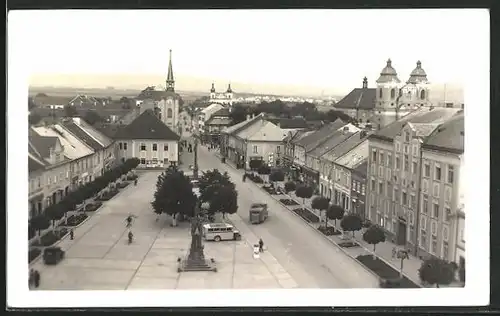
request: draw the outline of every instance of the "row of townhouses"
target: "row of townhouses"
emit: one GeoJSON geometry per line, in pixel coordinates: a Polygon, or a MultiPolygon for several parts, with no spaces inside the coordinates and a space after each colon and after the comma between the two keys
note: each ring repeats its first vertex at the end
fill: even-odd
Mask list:
{"type": "Polygon", "coordinates": [[[431,108],[423,107],[376,131],[368,131],[339,119],[314,130],[301,126],[284,128],[266,119],[265,115],[259,115],[222,130],[221,153],[240,168],[247,168],[253,159],[265,160],[270,166],[285,168],[290,178],[309,184],[315,189],[315,194],[329,198],[332,203],[340,205],[349,213],[354,213],[383,227],[392,242],[409,248],[422,257],[430,255],[456,262],[459,266],[465,264],[463,181],[462,177],[464,165],[463,153],[464,121],[463,109],[458,108],[431,108]]]}
{"type": "Polygon", "coordinates": [[[91,181],[104,173],[104,171],[112,167],[116,159],[116,152],[113,140],[101,133],[78,117],[65,120],[48,125],[30,127],[28,145],[29,191],[30,218],[41,213],[48,206],[57,203],[70,192],[80,186],[91,181]]]}

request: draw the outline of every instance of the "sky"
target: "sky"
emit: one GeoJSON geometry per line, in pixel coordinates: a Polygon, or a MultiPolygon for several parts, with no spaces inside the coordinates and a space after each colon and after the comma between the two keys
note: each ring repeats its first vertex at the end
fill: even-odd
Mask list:
{"type": "Polygon", "coordinates": [[[60,85],[78,85],[84,87],[106,87],[140,88],[150,84],[161,84],[167,72],[169,49],[173,50],[173,65],[178,90],[208,90],[213,80],[220,91],[231,81],[234,91],[276,93],[309,92],[331,94],[348,92],[355,87],[361,87],[362,77],[367,76],[372,87],[389,57],[402,81],[406,81],[419,59],[433,84],[463,85],[467,66],[472,63],[464,46],[474,42],[474,30],[470,23],[463,23],[474,18],[488,18],[487,10],[271,10],[113,11],[30,11],[9,13],[9,28],[22,20],[31,22],[16,27],[16,37],[34,49],[27,52],[30,72],[30,84],[39,86],[60,85]]]}

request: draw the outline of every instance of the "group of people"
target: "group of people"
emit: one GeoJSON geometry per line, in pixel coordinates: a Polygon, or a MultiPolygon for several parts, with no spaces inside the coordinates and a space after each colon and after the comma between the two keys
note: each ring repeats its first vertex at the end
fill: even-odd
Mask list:
{"type": "Polygon", "coordinates": [[[40,275],[39,271],[32,268],[30,269],[29,278],[29,285],[30,289],[32,287],[38,288],[40,284],[40,275]]]}

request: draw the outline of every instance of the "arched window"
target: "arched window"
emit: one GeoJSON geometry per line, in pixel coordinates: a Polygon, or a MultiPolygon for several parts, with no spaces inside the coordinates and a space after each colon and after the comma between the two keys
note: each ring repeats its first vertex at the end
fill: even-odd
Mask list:
{"type": "Polygon", "coordinates": [[[421,100],[424,100],[425,98],[425,90],[421,90],[420,95],[421,100]]]}
{"type": "Polygon", "coordinates": [[[393,89],[395,88],[391,89],[391,99],[395,99],[395,89],[393,89]]]}
{"type": "Polygon", "coordinates": [[[411,91],[408,91],[407,95],[408,99],[411,99],[412,95],[411,96],[411,91]]]}
{"type": "Polygon", "coordinates": [[[173,112],[172,114],[172,109],[168,108],[170,109],[167,109],[167,118],[172,118],[173,112]]]}
{"type": "Polygon", "coordinates": [[[379,98],[381,99],[383,97],[383,93],[382,89],[379,89],[379,98]]]}

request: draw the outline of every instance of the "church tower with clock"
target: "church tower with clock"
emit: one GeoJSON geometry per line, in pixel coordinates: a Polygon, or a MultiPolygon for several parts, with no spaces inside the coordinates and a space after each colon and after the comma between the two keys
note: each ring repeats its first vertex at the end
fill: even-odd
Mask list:
{"type": "Polygon", "coordinates": [[[158,93],[155,99],[156,103],[157,113],[160,119],[170,128],[175,132],[179,132],[179,106],[180,97],[175,91],[175,83],[172,64],[172,50],[170,50],[169,62],[165,90],[158,93]]]}

